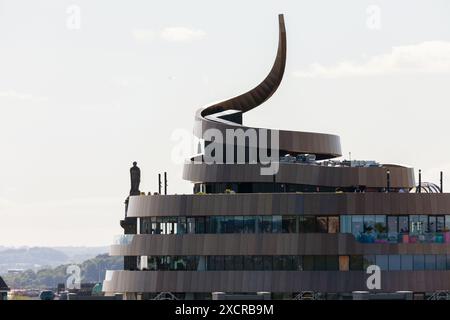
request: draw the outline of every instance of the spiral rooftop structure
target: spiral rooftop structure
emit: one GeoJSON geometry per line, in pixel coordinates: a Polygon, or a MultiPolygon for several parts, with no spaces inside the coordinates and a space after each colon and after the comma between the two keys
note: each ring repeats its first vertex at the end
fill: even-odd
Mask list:
{"type": "Polygon", "coordinates": [[[142,195],[130,197],[125,218],[122,222],[125,232],[111,248],[111,255],[126,256],[124,270],[108,272],[102,288],[107,294],[122,293],[129,299],[152,299],[168,292],[181,299],[208,299],[221,294],[249,294],[291,299],[306,291],[320,293],[326,297],[341,297],[356,291],[372,290],[379,292],[409,291],[423,295],[450,288],[450,195],[441,193],[410,193],[415,188],[414,169],[406,167],[369,161],[340,161],[335,159],[342,155],[339,137],[331,134],[252,128],[243,125],[242,115],[263,103],[274,94],[282,80],[285,69],[287,46],[284,18],[280,14],[278,48],[274,64],[266,78],[251,91],[201,109],[195,115],[194,134],[204,142],[204,153],[188,159],[184,167],[183,178],[194,183],[193,195],[142,195]],[[206,149],[215,143],[215,157],[221,149],[224,153],[215,159],[225,160],[232,150],[239,148],[237,141],[218,141],[210,135],[211,130],[224,136],[230,131],[254,132],[258,141],[276,132],[277,148],[269,150],[279,169],[273,174],[260,174],[266,165],[259,156],[254,162],[249,157],[253,150],[259,152],[266,147],[246,145],[244,161],[206,161],[206,149]],[[366,267],[377,264],[381,271],[381,287],[368,289],[366,267]]]}

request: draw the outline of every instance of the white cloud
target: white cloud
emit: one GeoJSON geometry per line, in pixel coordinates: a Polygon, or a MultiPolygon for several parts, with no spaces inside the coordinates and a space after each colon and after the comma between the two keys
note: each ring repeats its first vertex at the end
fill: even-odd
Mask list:
{"type": "Polygon", "coordinates": [[[151,29],[140,28],[136,28],[132,30],[132,35],[136,42],[143,44],[154,42],[153,41],[158,38],[170,42],[189,42],[202,39],[206,36],[206,32],[202,30],[198,29],[194,29],[183,27],[168,27],[158,31],[151,29]]]}
{"type": "Polygon", "coordinates": [[[164,40],[171,42],[188,42],[198,40],[203,38],[207,35],[203,30],[197,29],[193,29],[182,27],[171,27],[161,30],[160,37],[164,40]]]}
{"type": "Polygon", "coordinates": [[[141,28],[136,28],[132,30],[132,35],[136,42],[141,43],[148,43],[153,41],[156,37],[156,33],[154,30],[141,28]]]}
{"type": "Polygon", "coordinates": [[[43,97],[35,96],[31,94],[27,93],[22,93],[12,90],[8,90],[4,91],[0,91],[0,98],[6,98],[18,100],[29,101],[40,102],[44,101],[48,101],[48,97],[43,97]]]}
{"type": "Polygon", "coordinates": [[[440,41],[430,41],[412,45],[393,47],[389,53],[373,56],[366,59],[362,62],[350,61],[344,61],[332,66],[324,66],[318,63],[314,63],[305,70],[294,72],[294,76],[305,78],[330,78],[360,76],[371,76],[422,73],[450,73],[450,42],[440,41]]]}

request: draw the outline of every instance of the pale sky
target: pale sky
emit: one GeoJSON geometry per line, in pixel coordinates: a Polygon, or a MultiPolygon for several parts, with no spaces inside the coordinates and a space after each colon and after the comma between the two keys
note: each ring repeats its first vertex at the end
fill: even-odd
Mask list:
{"type": "Polygon", "coordinates": [[[129,166],[136,160],[142,171],[141,191],[157,191],[157,172],[168,171],[170,193],[191,193],[192,185],[181,179],[182,165],[171,160],[171,154],[176,143],[170,138],[176,130],[192,130],[195,111],[202,106],[246,91],[260,82],[271,68],[277,45],[277,13],[285,13],[288,44],[287,65],[284,79],[277,93],[266,104],[245,115],[245,124],[258,126],[340,134],[344,156],[352,151],[352,158],[402,164],[422,169],[426,181],[438,182],[438,172],[443,169],[450,191],[450,148],[447,139],[450,133],[450,4],[448,0],[324,1],[275,0],[227,1],[196,0],[186,1],[0,0],[0,245],[18,246],[57,245],[109,245],[114,235],[122,233],[119,223],[124,214],[123,202],[129,190],[129,166]]]}

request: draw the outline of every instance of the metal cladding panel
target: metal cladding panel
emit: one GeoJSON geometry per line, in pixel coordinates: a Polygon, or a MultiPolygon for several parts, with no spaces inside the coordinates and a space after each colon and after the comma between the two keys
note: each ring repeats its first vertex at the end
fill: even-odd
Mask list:
{"type": "MultiPolygon", "coordinates": [[[[367,290],[366,284],[367,274],[362,271],[272,271],[200,271],[113,271],[112,280],[104,282],[104,292],[213,292],[217,291],[232,292],[253,292],[266,291],[275,293],[280,292],[316,291],[323,292],[347,292],[367,290]]],[[[450,271],[382,271],[381,280],[381,287],[383,292],[407,291],[422,292],[430,292],[447,289],[450,285],[450,271]]]]}
{"type": "MultiPolygon", "coordinates": [[[[279,170],[275,177],[277,183],[285,183],[311,185],[327,187],[346,187],[363,186],[377,188],[384,188],[387,186],[386,175],[386,168],[382,167],[370,167],[364,168],[354,167],[330,167],[318,165],[310,165],[295,163],[279,163],[279,170]]],[[[273,182],[273,176],[261,174],[262,165],[258,164],[213,164],[188,162],[184,164],[184,168],[183,179],[194,182],[215,183],[241,182],[268,183],[273,182]],[[191,170],[192,166],[195,170],[191,170]]],[[[414,172],[413,168],[401,167],[391,170],[391,177],[390,188],[403,188],[408,190],[415,186],[415,180],[410,178],[410,174],[414,172]]]]}
{"type": "Polygon", "coordinates": [[[312,255],[347,255],[382,254],[450,254],[449,246],[444,244],[424,243],[393,244],[381,243],[364,244],[356,241],[352,234],[333,234],[310,233],[306,234],[206,234],[168,235],[136,235],[130,245],[112,245],[109,253],[113,256],[167,255],[171,256],[192,255],[312,255]]]}
{"type": "Polygon", "coordinates": [[[262,194],[257,193],[253,194],[222,194],[200,195],[140,196],[130,197],[128,217],[169,216],[193,216],[216,215],[332,215],[352,214],[361,214],[412,215],[416,214],[435,215],[450,214],[450,194],[432,194],[384,193],[291,193],[266,193],[262,194]]]}

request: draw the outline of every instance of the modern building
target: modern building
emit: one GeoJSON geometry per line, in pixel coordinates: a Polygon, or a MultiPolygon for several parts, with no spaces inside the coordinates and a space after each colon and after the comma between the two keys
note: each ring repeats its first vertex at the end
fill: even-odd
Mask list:
{"type": "MultiPolygon", "coordinates": [[[[125,270],[108,272],[102,288],[108,295],[123,293],[126,299],[146,299],[174,297],[181,299],[208,299],[226,296],[281,299],[291,299],[309,296],[333,299],[377,293],[390,294],[406,291],[415,298],[429,298],[442,291],[450,291],[450,194],[442,194],[442,187],[415,181],[413,168],[373,161],[335,160],[342,156],[339,136],[330,134],[253,128],[242,125],[242,115],[266,101],[275,93],[282,79],[285,68],[287,46],[284,19],[280,14],[278,49],[274,65],[266,78],[255,88],[241,95],[199,110],[195,117],[195,134],[204,141],[201,154],[193,157],[185,163],[183,179],[194,182],[193,195],[131,195],[127,201],[126,215],[121,224],[125,231],[111,248],[111,255],[125,256],[125,270]],[[213,139],[211,134],[235,132],[240,130],[249,135],[243,142],[213,139]],[[267,166],[262,156],[268,150],[279,170],[272,174],[262,173],[267,166]],[[255,146],[245,142],[255,135],[258,141],[270,140],[271,148],[259,144],[255,146]],[[228,161],[209,162],[211,155],[228,161]],[[368,274],[367,267],[377,265],[373,272],[368,274]],[[238,150],[244,150],[245,157],[239,159],[238,150]],[[279,142],[276,149],[271,142],[279,142]],[[256,152],[256,161],[250,156],[256,152]]],[[[279,117],[290,116],[281,112],[279,117]]]]}

